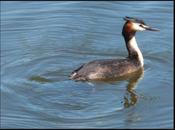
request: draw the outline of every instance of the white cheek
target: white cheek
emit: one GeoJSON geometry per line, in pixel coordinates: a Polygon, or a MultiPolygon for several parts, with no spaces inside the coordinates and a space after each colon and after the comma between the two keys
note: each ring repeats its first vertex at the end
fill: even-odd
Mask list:
{"type": "Polygon", "coordinates": [[[139,26],[141,24],[133,23],[133,29],[137,30],[138,31],[144,31],[145,29],[139,26]]]}

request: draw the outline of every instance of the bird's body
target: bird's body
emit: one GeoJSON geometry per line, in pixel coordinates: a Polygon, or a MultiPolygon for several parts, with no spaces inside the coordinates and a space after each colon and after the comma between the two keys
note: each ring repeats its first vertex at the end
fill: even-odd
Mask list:
{"type": "Polygon", "coordinates": [[[124,74],[130,73],[135,71],[139,68],[141,68],[141,67],[140,63],[136,60],[132,60],[128,58],[126,59],[117,59],[95,60],[83,65],[79,68],[73,72],[72,77],[73,79],[80,80],[95,80],[112,79],[121,76],[126,75],[124,74]]]}
{"type": "Polygon", "coordinates": [[[124,24],[122,33],[124,37],[126,44],[126,45],[128,52],[128,56],[127,58],[119,59],[107,59],[95,60],[85,64],[81,66],[77,69],[73,71],[70,77],[72,79],[77,80],[81,80],[85,81],[90,80],[100,80],[111,79],[123,76],[131,73],[143,68],[144,64],[144,62],[142,54],[138,46],[136,41],[135,36],[136,31],[141,31],[145,30],[158,31],[157,29],[153,29],[146,25],[142,20],[137,20],[139,19],[129,17],[125,17],[126,23],[124,24]]]}

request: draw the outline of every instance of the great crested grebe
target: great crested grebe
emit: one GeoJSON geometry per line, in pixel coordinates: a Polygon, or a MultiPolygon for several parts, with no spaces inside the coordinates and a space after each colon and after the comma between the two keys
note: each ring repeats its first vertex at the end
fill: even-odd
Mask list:
{"type": "Polygon", "coordinates": [[[70,74],[70,78],[78,81],[79,80],[85,81],[92,80],[102,80],[120,77],[125,75],[136,71],[144,67],[144,62],[142,54],[139,48],[138,47],[135,36],[137,30],[138,31],[142,31],[146,30],[153,31],[159,31],[158,29],[152,28],[147,25],[146,25],[144,21],[136,18],[130,17],[124,17],[125,22],[126,21],[123,27],[122,34],[126,43],[127,51],[128,49],[128,57],[123,59],[105,59],[95,60],[88,63],[84,64],[77,69],[73,71],[71,75],[70,74]]]}

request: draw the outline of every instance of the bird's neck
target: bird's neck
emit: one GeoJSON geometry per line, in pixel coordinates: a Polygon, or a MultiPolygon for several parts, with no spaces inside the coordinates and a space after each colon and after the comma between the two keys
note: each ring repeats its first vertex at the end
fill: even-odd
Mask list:
{"type": "Polygon", "coordinates": [[[128,57],[132,59],[137,59],[140,63],[142,67],[144,64],[143,56],[137,44],[135,36],[133,36],[126,44],[128,51],[128,57]]]}
{"type": "Polygon", "coordinates": [[[144,64],[143,56],[137,44],[136,38],[135,37],[135,33],[132,33],[132,36],[131,34],[129,35],[124,35],[124,40],[125,38],[126,45],[128,52],[128,58],[138,60],[142,67],[144,64]]]}

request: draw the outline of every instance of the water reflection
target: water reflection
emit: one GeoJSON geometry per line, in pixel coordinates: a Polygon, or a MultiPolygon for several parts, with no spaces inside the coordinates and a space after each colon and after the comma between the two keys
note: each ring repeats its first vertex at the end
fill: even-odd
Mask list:
{"type": "Polygon", "coordinates": [[[144,74],[144,68],[142,68],[137,71],[121,77],[119,77],[112,79],[107,79],[103,80],[93,81],[87,82],[91,85],[94,84],[103,83],[107,83],[116,85],[119,82],[126,81],[129,83],[126,85],[126,89],[124,97],[124,101],[122,102],[124,106],[124,108],[128,108],[135,105],[136,104],[138,100],[138,96],[136,91],[135,89],[137,85],[137,84],[140,80],[141,79],[143,78],[144,74]]]}
{"type": "Polygon", "coordinates": [[[123,102],[124,108],[128,108],[135,105],[136,104],[138,100],[138,96],[136,91],[135,89],[139,80],[143,78],[144,74],[144,68],[142,68],[137,71],[122,77],[116,79],[112,79],[112,81],[109,81],[109,83],[122,81],[128,81],[128,84],[126,85],[126,89],[124,97],[124,101],[123,102]]]}
{"type": "Polygon", "coordinates": [[[141,78],[143,78],[144,73],[143,68],[138,71],[134,73],[132,77],[129,77],[128,83],[126,89],[126,93],[124,97],[124,107],[127,108],[131,106],[134,106],[136,104],[138,100],[138,96],[136,91],[135,90],[136,87],[138,82],[141,78]]]}

